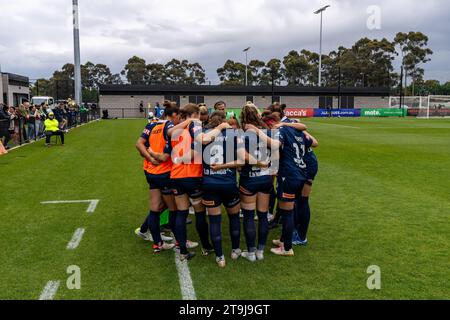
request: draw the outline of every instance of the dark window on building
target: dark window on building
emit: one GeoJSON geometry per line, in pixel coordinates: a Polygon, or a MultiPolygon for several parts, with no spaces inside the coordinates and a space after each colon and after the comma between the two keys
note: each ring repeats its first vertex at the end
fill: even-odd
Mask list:
{"type": "Polygon", "coordinates": [[[204,96],[189,96],[189,103],[198,104],[204,103],[204,96]]]}
{"type": "Polygon", "coordinates": [[[323,108],[324,109],[329,108],[333,108],[333,97],[329,96],[320,96],[319,99],[319,108],[323,108]]]}
{"type": "Polygon", "coordinates": [[[343,96],[341,97],[341,101],[340,108],[343,109],[354,109],[354,97],[352,96],[343,96]]]}
{"type": "Polygon", "coordinates": [[[252,96],[247,96],[246,98],[246,102],[252,102],[253,104],[254,100],[254,97],[252,96]]]}
{"type": "Polygon", "coordinates": [[[166,95],[165,97],[164,95],[164,100],[172,101],[177,103],[178,106],[180,106],[180,96],[170,95],[166,95]]]}
{"type": "Polygon", "coordinates": [[[273,96],[272,99],[272,103],[278,103],[276,102],[280,103],[281,101],[281,97],[279,96],[273,96]]]}

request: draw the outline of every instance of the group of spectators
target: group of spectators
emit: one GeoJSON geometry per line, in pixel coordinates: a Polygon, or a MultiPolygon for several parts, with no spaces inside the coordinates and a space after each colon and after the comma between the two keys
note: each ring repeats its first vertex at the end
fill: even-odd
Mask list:
{"type": "Polygon", "coordinates": [[[73,104],[62,102],[55,106],[50,106],[44,103],[40,105],[33,105],[26,99],[17,107],[0,104],[0,139],[7,150],[13,145],[19,145],[45,138],[45,120],[51,118],[48,116],[52,113],[59,124],[59,131],[66,132],[71,128],[83,123],[88,122],[90,117],[96,110],[96,105],[92,105],[88,107],[83,105],[79,107],[73,104]]]}

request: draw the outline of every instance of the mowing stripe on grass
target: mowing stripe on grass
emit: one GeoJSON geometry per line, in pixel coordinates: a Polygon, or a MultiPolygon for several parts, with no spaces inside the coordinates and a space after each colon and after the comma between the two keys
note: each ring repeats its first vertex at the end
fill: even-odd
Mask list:
{"type": "Polygon", "coordinates": [[[178,273],[180,287],[183,300],[197,300],[196,295],[191,276],[190,271],[188,265],[186,261],[180,261],[180,255],[177,251],[175,254],[175,260],[178,273]]]}
{"type": "Polygon", "coordinates": [[[91,213],[95,212],[97,206],[100,200],[96,199],[92,199],[94,200],[78,200],[58,201],[45,201],[40,203],[45,205],[50,204],[65,204],[84,203],[89,203],[89,205],[86,211],[87,213],[91,213]]]}
{"type": "Polygon", "coordinates": [[[70,242],[68,243],[67,248],[69,250],[75,250],[79,245],[85,232],[85,229],[83,228],[78,228],[73,235],[73,236],[70,242]]]}
{"type": "Polygon", "coordinates": [[[313,122],[311,123],[322,125],[334,126],[339,127],[355,129],[361,129],[360,127],[344,125],[336,124],[327,123],[319,122],[313,122]]]}
{"type": "Polygon", "coordinates": [[[39,300],[53,300],[55,296],[60,285],[60,281],[49,281],[44,288],[39,298],[39,300]]]}

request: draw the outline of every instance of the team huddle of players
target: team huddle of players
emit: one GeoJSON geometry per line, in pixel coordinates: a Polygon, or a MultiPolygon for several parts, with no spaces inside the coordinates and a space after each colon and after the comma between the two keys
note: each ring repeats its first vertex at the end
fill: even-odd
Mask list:
{"type": "Polygon", "coordinates": [[[253,262],[263,259],[269,232],[269,208],[276,197],[278,201],[276,220],[282,223],[282,234],[280,239],[273,240],[274,248],[270,252],[282,256],[293,256],[293,237],[297,244],[306,245],[307,241],[306,235],[310,217],[309,200],[312,184],[318,170],[318,162],[313,150],[318,144],[317,140],[307,132],[304,124],[291,121],[284,116],[283,106],[274,104],[261,113],[253,103],[246,103],[238,120],[234,113],[227,113],[225,102],[218,102],[210,116],[205,105],[189,104],[181,108],[170,102],[166,102],[163,119],[152,121],[147,125],[135,146],[144,160],[144,172],[150,188],[150,213],[141,227],[136,230],[136,235],[153,242],[154,252],[176,249],[182,262],[191,259],[196,255],[191,250],[200,244],[188,240],[186,226],[191,206],[195,212],[195,224],[204,256],[215,254],[218,267],[226,267],[225,255],[222,246],[222,204],[229,218],[229,232],[232,246],[231,259],[236,260],[241,257],[253,262]],[[169,225],[174,237],[168,237],[161,232],[160,223],[161,212],[169,209],[169,225]],[[247,250],[240,250],[241,229],[244,233],[247,250]]]}

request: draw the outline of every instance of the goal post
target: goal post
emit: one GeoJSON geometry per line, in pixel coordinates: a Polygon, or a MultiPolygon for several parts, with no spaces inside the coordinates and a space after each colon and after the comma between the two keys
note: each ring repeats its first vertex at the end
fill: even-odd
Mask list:
{"type": "Polygon", "coordinates": [[[431,95],[427,97],[427,102],[425,106],[419,109],[418,118],[426,119],[433,118],[450,118],[450,95],[431,95]]]}

